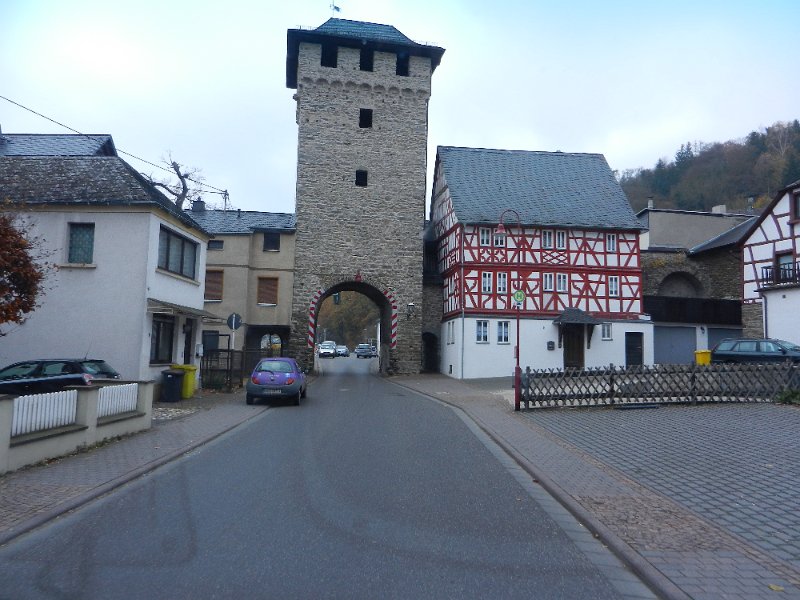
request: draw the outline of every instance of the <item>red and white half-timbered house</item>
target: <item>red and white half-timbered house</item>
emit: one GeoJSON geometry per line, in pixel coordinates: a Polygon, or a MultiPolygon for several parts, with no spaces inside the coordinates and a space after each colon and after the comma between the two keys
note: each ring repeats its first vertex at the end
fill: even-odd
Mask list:
{"type": "Polygon", "coordinates": [[[767,208],[763,211],[746,236],[743,245],[743,303],[748,304],[761,304],[765,336],[782,339],[800,344],[800,257],[800,181],[796,181],[779,192],[767,208]]]}
{"type": "Polygon", "coordinates": [[[518,323],[520,367],[543,368],[580,367],[653,363],[652,325],[642,310],[639,234],[642,228],[603,155],[438,147],[430,216],[437,242],[439,271],[443,279],[443,318],[440,342],[442,372],[461,378],[504,376],[513,373],[518,323]]]}

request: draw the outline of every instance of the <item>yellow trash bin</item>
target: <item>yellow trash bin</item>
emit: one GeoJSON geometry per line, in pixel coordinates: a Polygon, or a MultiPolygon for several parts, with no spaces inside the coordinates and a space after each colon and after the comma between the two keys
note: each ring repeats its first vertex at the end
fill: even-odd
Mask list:
{"type": "Polygon", "coordinates": [[[695,353],[695,360],[697,365],[709,365],[711,362],[711,350],[696,350],[695,353]]]}
{"type": "Polygon", "coordinates": [[[196,372],[198,367],[194,365],[174,364],[170,368],[184,371],[184,374],[181,391],[181,398],[186,399],[191,398],[194,394],[196,387],[196,372]]]}

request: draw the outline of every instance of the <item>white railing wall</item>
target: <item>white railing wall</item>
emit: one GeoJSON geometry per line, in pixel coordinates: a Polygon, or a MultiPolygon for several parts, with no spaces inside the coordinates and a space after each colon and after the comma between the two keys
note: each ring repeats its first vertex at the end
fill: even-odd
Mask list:
{"type": "Polygon", "coordinates": [[[39,431],[61,427],[75,423],[77,406],[77,390],[62,391],[22,396],[13,399],[12,437],[39,431]]]}
{"type": "Polygon", "coordinates": [[[148,429],[151,425],[154,381],[146,381],[135,383],[118,381],[113,384],[99,382],[90,386],[81,386],[62,392],[15,397],[10,395],[0,395],[0,474],[49,459],[69,454],[107,439],[148,429]]]}
{"type": "Polygon", "coordinates": [[[128,384],[107,386],[100,389],[98,404],[98,418],[135,411],[137,406],[138,386],[137,382],[128,384]]]}

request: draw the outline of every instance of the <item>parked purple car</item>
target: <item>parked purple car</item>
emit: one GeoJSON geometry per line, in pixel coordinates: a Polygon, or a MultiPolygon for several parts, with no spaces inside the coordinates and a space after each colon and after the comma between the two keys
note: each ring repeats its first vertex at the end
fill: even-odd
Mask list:
{"type": "Polygon", "coordinates": [[[306,397],[306,377],[294,359],[285,357],[277,357],[275,358],[265,358],[259,361],[246,385],[246,402],[249,406],[257,400],[288,399],[296,406],[300,404],[300,399],[306,397]]]}

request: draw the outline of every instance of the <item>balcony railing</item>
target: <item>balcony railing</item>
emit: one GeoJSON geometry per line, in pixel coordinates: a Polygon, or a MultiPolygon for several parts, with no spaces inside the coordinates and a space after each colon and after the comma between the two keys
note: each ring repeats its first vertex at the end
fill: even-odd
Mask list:
{"type": "Polygon", "coordinates": [[[793,263],[786,263],[776,266],[766,266],[761,268],[761,286],[766,287],[787,284],[796,284],[800,283],[800,261],[793,263]]]}

